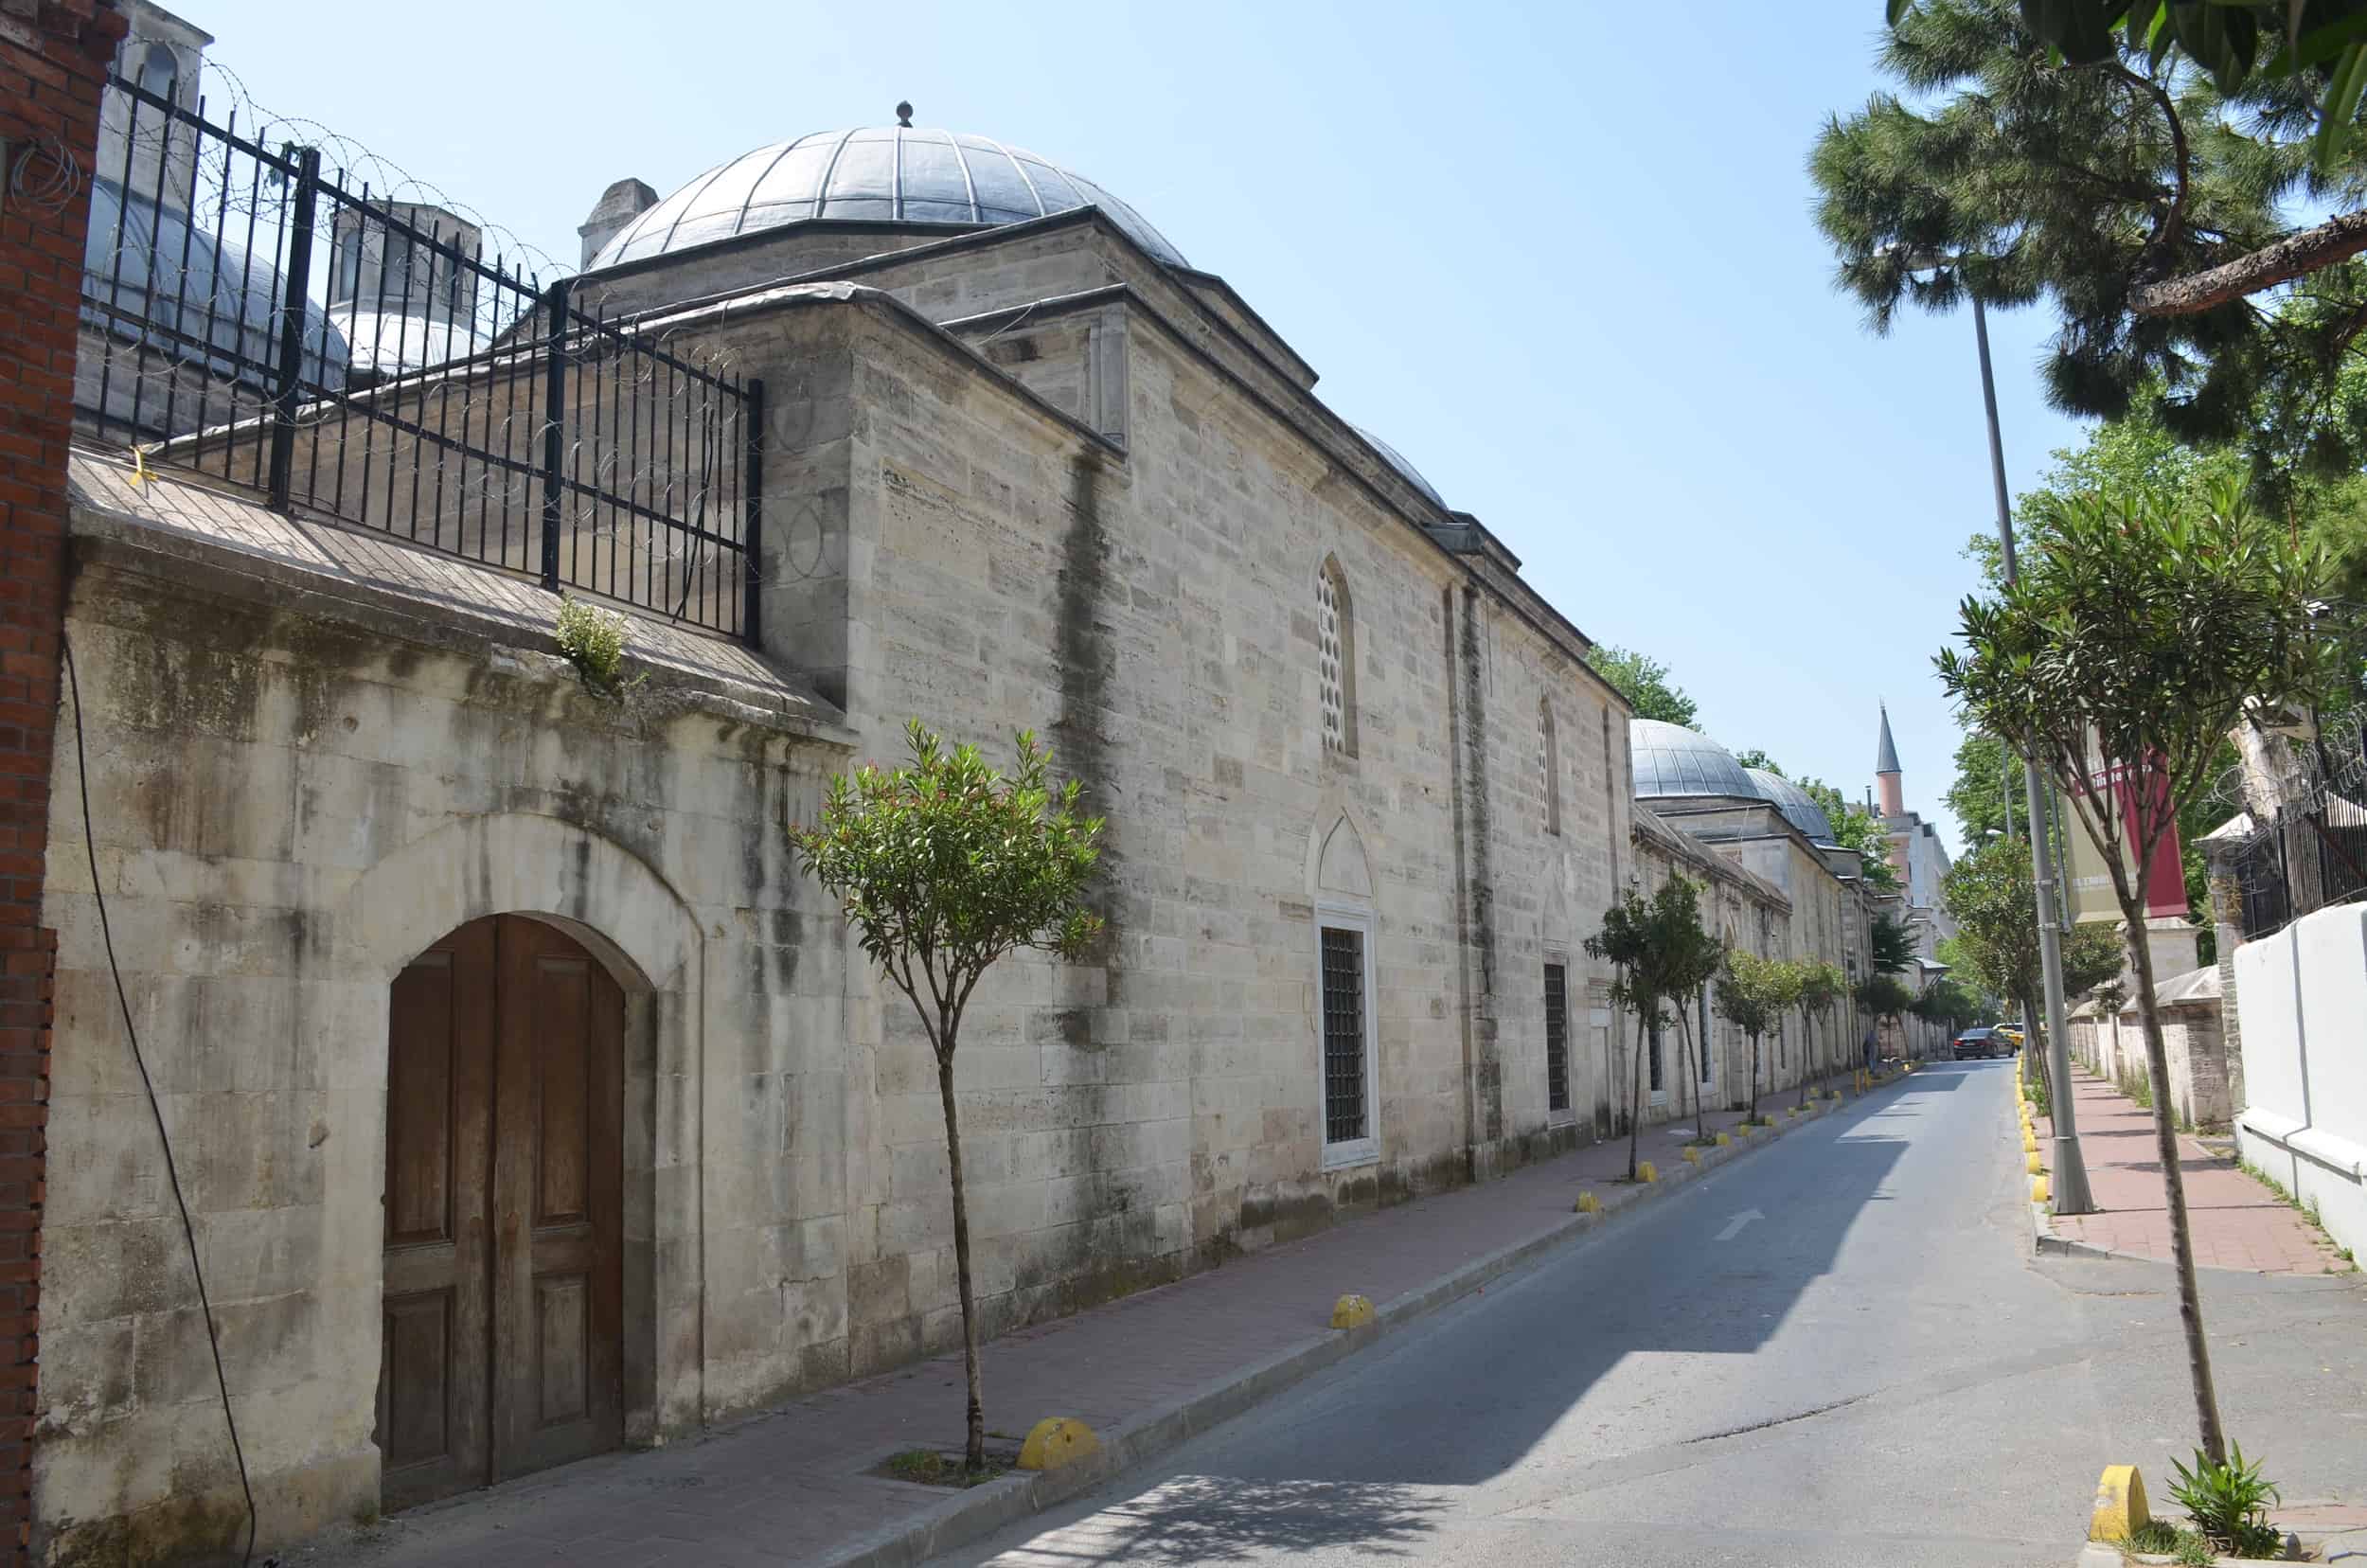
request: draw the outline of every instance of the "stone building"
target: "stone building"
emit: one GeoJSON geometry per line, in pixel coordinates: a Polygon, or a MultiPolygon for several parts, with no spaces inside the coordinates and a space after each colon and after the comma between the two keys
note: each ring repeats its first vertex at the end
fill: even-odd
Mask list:
{"type": "MultiPolygon", "coordinates": [[[[524,555],[482,545],[507,483],[437,490],[496,392],[537,432],[546,366],[530,349],[455,372],[423,352],[436,334],[358,339],[399,258],[368,223],[325,223],[298,315],[309,345],[345,343],[289,437],[299,476],[357,460],[329,436],[347,418],[408,421],[353,509],[273,506],[256,484],[270,419],[192,433],[133,463],[104,441],[73,454],[64,746],[53,764],[44,921],[58,932],[34,1544],[49,1561],[219,1552],[245,1523],[175,1192],[186,1196],[266,1542],[622,1444],[650,1444],[956,1342],[942,1131],[928,1049],[901,998],[883,994],[783,841],[835,772],[894,752],[906,717],[982,741],[1033,727],[1112,822],[1097,902],[1110,932],[1088,963],[1009,962],[973,1005],[957,1075],[988,1330],[1035,1322],[1315,1229],[1346,1212],[1486,1177],[1612,1128],[1618,1032],[1584,942],[1618,886],[1680,864],[1710,873],[1717,918],[1745,941],[1840,955],[1853,939],[1837,862],[1764,798],[1698,799],[1677,833],[1633,811],[1628,709],[1499,538],[1315,395],[1315,372],[1244,300],[1101,187],[1003,143],[899,125],[784,143],[726,163],[661,202],[621,181],[587,223],[583,307],[765,390],[751,474],[765,524],[740,636],[685,624],[747,585],[668,563],[676,612],[633,611],[625,695],[592,689],[553,640],[554,602],[524,555]]],[[[268,330],[285,253],[210,266],[202,286],[236,332],[268,330]]],[[[152,320],[84,316],[85,357],[157,351],[152,320]]],[[[467,279],[422,305],[427,329],[478,317],[467,279]]],[[[1726,1099],[1742,1071],[1725,1030],[1709,1074],[1726,1099]]],[[[230,254],[192,207],[182,251],[230,254]]],[[[440,235],[444,222],[412,203],[386,221],[440,235]]]]}
{"type": "MultiPolygon", "coordinates": [[[[1739,907],[1721,914],[1731,921],[1722,934],[1732,942],[1771,956],[1824,959],[1839,967],[1852,985],[1871,971],[1872,902],[1857,852],[1839,844],[1823,811],[1801,788],[1771,771],[1746,768],[1723,746],[1706,736],[1666,722],[1638,719],[1630,726],[1636,809],[1697,843],[1778,896],[1780,904],[1756,899],[1747,919],[1732,921],[1739,907]]],[[[1854,1001],[1843,1000],[1829,1018],[1809,1029],[1794,1019],[1771,1045],[1762,1087],[1796,1084],[1803,1073],[1854,1065],[1861,1024],[1854,1001]]],[[[1748,1098],[1748,1078],[1737,1065],[1727,1079],[1729,1105],[1748,1098]]],[[[1735,1041],[1730,1029],[1720,1036],[1724,1060],[1735,1062],[1735,1041]]]]}

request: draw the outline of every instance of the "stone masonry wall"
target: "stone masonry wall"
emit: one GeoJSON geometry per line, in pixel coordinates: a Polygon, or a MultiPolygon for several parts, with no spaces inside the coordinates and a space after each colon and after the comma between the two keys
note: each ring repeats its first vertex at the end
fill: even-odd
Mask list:
{"type": "MultiPolygon", "coordinates": [[[[1010,961],[981,989],[957,1060],[980,1284],[990,1330],[1059,1313],[1328,1223],[1334,1213],[1469,1179],[1475,1138],[1489,1166],[1575,1135],[1547,1127],[1539,965],[1550,939],[1570,954],[1574,1003],[1593,975],[1581,944],[1610,895],[1612,832],[1625,834],[1624,747],[1608,772],[1601,756],[1608,698],[1572,657],[1491,600],[1472,629],[1494,711],[1481,769],[1491,884],[1468,894],[1498,922],[1493,971],[1458,917],[1450,645],[1459,566],[1359,481],[1166,336],[1135,321],[1127,330],[1128,442],[1123,453],[1017,398],[966,355],[877,303],[808,301],[725,324],[731,353],[769,388],[800,387],[767,510],[809,508],[828,543],[810,592],[847,606],[842,667],[813,678],[841,688],[868,756],[892,756],[908,715],[1002,752],[1015,727],[1045,735],[1111,824],[1097,904],[1111,927],[1095,962],[1010,961]],[[1314,993],[1317,904],[1361,898],[1374,924],[1379,1160],[1326,1168],[1314,993]],[[1347,586],[1354,679],[1354,755],[1323,746],[1314,649],[1317,575],[1331,560],[1347,586]],[[1538,808],[1537,702],[1549,690],[1560,705],[1564,831],[1550,846],[1538,808]],[[1499,971],[1494,1060],[1464,1041],[1468,987],[1499,971]],[[1363,892],[1317,886],[1317,861],[1344,826],[1363,892]]],[[[849,1078],[870,1087],[866,1127],[850,1137],[849,1262],[857,1369],[952,1345],[957,1328],[940,1114],[930,1055],[906,1005],[859,975],[848,1009],[849,1078]]],[[[1575,1047],[1576,1104],[1589,1103],[1588,1052],[1575,1047]]]]}
{"type": "Polygon", "coordinates": [[[380,1330],[388,983],[421,948],[479,915],[523,911],[562,923],[611,967],[628,994],[624,1216],[627,1439],[646,1443],[849,1372],[843,1228],[849,1167],[840,921],[792,866],[781,824],[810,815],[844,751],[763,720],[749,690],[721,708],[667,668],[624,704],[590,695],[563,662],[445,608],[321,589],[77,513],[83,560],[70,609],[90,772],[61,757],[52,787],[60,803],[90,789],[98,879],[91,880],[79,813],[58,808],[46,913],[60,931],[48,1240],[51,1323],[43,1359],[37,1542],[50,1561],[197,1560],[226,1549],[245,1523],[178,1219],[98,935],[99,894],[195,1223],[268,1547],[379,1506],[373,1419],[380,1330]]]}

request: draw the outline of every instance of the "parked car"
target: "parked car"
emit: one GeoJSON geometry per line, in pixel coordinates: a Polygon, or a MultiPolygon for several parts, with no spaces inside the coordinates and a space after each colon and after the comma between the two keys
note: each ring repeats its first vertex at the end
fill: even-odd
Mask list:
{"type": "Polygon", "coordinates": [[[1986,1060],[2011,1053],[2011,1047],[1993,1027],[1982,1026],[1968,1029],[1957,1036],[1953,1043],[1952,1052],[1954,1060],[1986,1060]]]}

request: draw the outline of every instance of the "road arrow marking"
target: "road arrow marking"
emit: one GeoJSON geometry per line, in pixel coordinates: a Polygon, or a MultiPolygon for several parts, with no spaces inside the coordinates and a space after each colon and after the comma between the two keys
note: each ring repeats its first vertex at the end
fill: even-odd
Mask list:
{"type": "Polygon", "coordinates": [[[1721,1242],[1734,1239],[1747,1224],[1753,1221],[1764,1219],[1764,1213],[1755,1209],[1747,1209],[1736,1214],[1714,1239],[1721,1242]]]}

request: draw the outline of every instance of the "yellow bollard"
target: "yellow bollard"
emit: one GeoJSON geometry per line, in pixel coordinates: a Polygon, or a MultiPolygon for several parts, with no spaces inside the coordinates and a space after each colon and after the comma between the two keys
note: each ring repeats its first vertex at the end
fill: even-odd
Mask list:
{"type": "Polygon", "coordinates": [[[1723,1147],[1731,1146],[1732,1140],[1730,1133],[1725,1131],[1720,1131],[1714,1135],[1717,1146],[1723,1147]]]}
{"type": "Polygon", "coordinates": [[[1646,1184],[1652,1184],[1658,1181],[1657,1169],[1651,1161],[1641,1161],[1637,1168],[1637,1176],[1639,1181],[1646,1184]]]}
{"type": "Polygon", "coordinates": [[[2135,1466],[2116,1465],[2104,1469],[2094,1498],[2089,1539],[2100,1541],[2127,1541],[2151,1519],[2142,1477],[2135,1466]]]}
{"type": "Polygon", "coordinates": [[[1374,1317],[1374,1308],[1369,1299],[1361,1294],[1349,1293],[1340,1296],[1335,1304],[1329,1326],[1336,1329],[1350,1329],[1371,1323],[1374,1317]]]}
{"type": "Polygon", "coordinates": [[[2035,1203],[2045,1203],[2049,1201],[2050,1190],[2047,1177],[2042,1173],[2032,1178],[2031,1201],[2035,1203]]]}
{"type": "Polygon", "coordinates": [[[1038,1421],[1024,1439],[1018,1463],[1020,1469],[1038,1471],[1054,1470],[1099,1452],[1098,1438],[1087,1425],[1072,1417],[1052,1417],[1038,1421]]]}
{"type": "Polygon", "coordinates": [[[1574,1212],[1588,1214],[1599,1213],[1601,1209],[1600,1201],[1592,1190],[1581,1190],[1574,1205],[1574,1212]]]}
{"type": "Polygon", "coordinates": [[[1688,1164],[1699,1165],[1700,1158],[1700,1151],[1697,1147],[1687,1146],[1682,1149],[1682,1157],[1688,1164]]]}
{"type": "Polygon", "coordinates": [[[2031,1151],[2026,1154],[2026,1172],[2035,1176],[2042,1173],[2044,1167],[2039,1154],[2035,1151],[2031,1151]]]}

